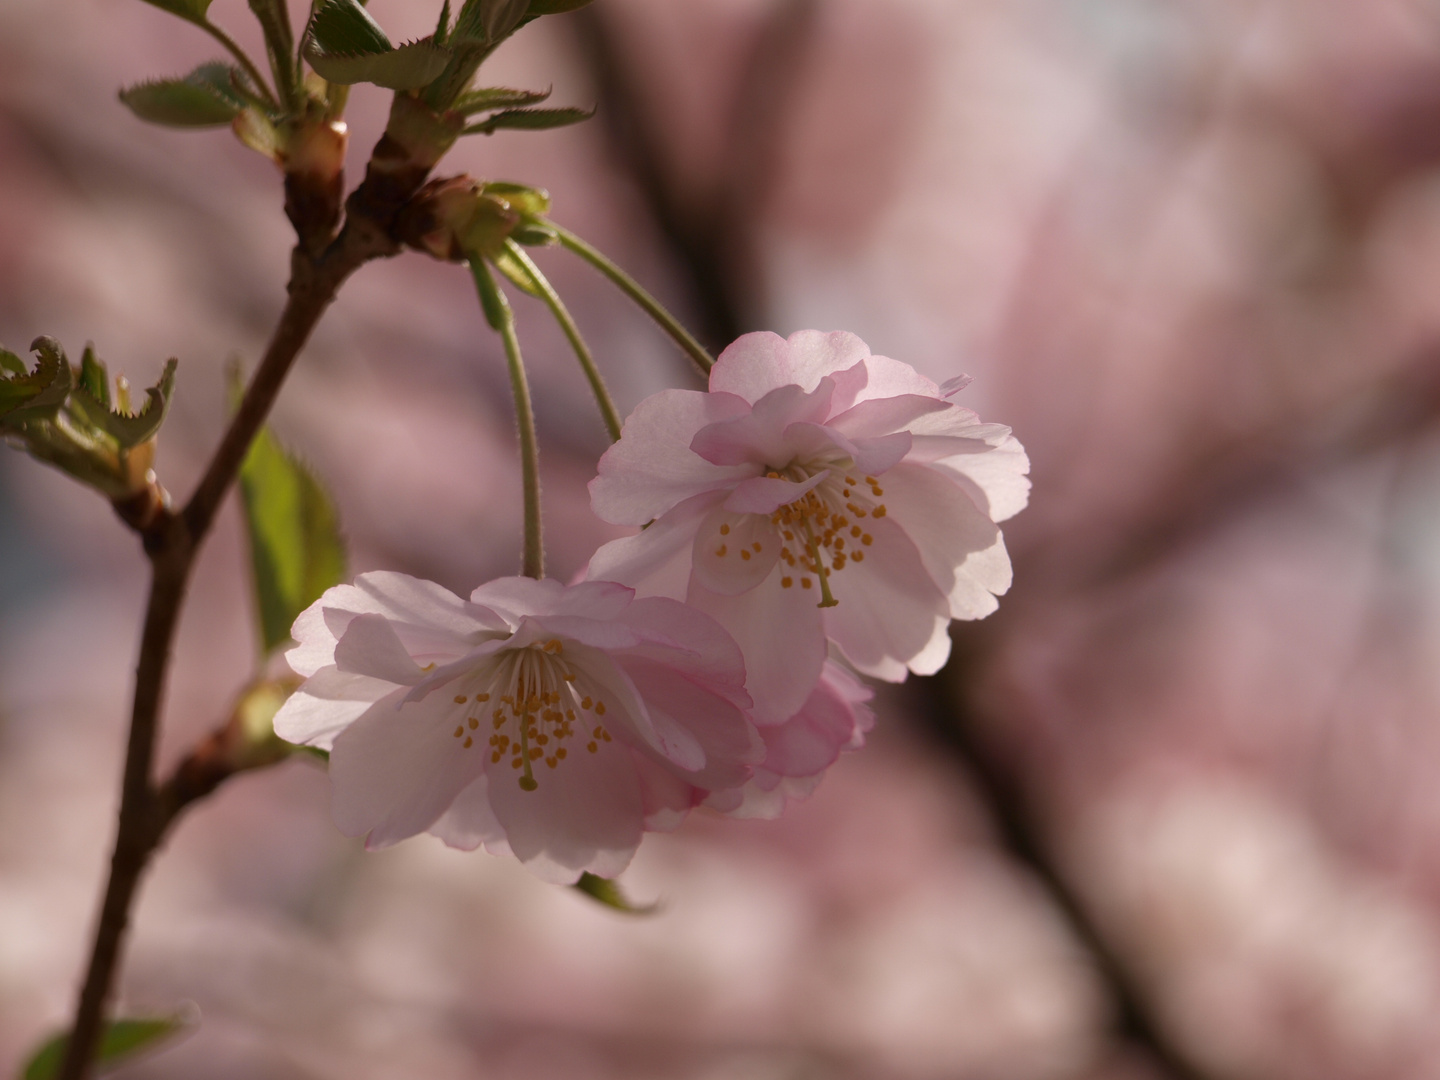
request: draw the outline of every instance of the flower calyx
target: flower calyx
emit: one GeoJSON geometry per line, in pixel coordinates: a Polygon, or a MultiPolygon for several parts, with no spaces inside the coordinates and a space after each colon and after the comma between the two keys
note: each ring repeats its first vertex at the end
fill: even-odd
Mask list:
{"type": "MultiPolygon", "coordinates": [[[[524,245],[539,246],[553,242],[554,234],[535,218],[549,209],[549,196],[544,190],[506,182],[485,182],[464,175],[431,181],[418,192],[401,216],[396,231],[403,243],[445,261],[464,261],[478,254],[494,263],[514,281],[518,277],[507,268],[506,241],[512,239],[524,245]]],[[[526,289],[531,292],[528,275],[521,274],[526,289]]]]}

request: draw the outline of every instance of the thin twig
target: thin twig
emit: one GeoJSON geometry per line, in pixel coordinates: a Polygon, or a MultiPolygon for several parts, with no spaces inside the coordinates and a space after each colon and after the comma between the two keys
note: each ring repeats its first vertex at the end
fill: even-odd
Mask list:
{"type": "Polygon", "coordinates": [[[522,574],[532,578],[544,578],[543,531],[537,440],[532,402],[511,308],[503,292],[495,281],[483,256],[477,254],[470,257],[469,264],[486,319],[501,336],[504,346],[514,402],[521,455],[524,520],[522,574]]]}
{"type": "MultiPolygon", "coordinates": [[[[397,253],[399,245],[388,230],[424,179],[424,170],[415,170],[402,184],[374,169],[352,196],[352,213],[340,234],[319,257],[308,253],[302,242],[293,252],[287,301],[260,365],[189,503],[178,515],[162,508],[148,517],[127,519],[139,532],[152,565],[152,583],[141,642],[114,851],[98,926],[57,1080],[85,1080],[91,1070],[116,972],[134,895],[145,866],[181,807],[192,799],[156,787],[152,777],[160,707],[175,630],[197,552],[239,470],[250,443],[268,415],[286,375],[345,279],[368,260],[397,253]]],[[[303,221],[296,231],[305,236],[303,221]]]]}
{"type": "Polygon", "coordinates": [[[278,109],[278,103],[267,82],[260,73],[253,61],[223,29],[207,19],[203,19],[196,24],[219,42],[239,63],[267,104],[278,109]]]}
{"type": "Polygon", "coordinates": [[[609,258],[576,235],[547,220],[547,225],[555,232],[561,244],[598,269],[649,315],[695,363],[703,375],[707,375],[715,362],[709,353],[655,298],[609,258]]]}
{"type": "Polygon", "coordinates": [[[506,239],[506,248],[510,256],[524,268],[535,288],[566,336],[591,387],[604,423],[612,441],[619,441],[623,423],[590,351],[573,319],[558,293],[521,246],[514,241],[506,239]]]}

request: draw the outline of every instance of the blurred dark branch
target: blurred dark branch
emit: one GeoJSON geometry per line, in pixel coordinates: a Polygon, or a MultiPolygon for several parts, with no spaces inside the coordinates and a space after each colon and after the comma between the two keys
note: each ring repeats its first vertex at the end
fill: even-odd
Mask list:
{"type": "MultiPolygon", "coordinates": [[[[1294,489],[1307,479],[1382,450],[1409,443],[1440,426],[1440,345],[1438,341],[1399,372],[1368,387],[1343,408],[1329,400],[1313,410],[1289,414],[1262,428],[1210,449],[1188,462],[1160,488],[1165,494],[1151,500],[1146,517],[1121,533],[1122,541],[1102,548],[1089,572],[1080,575],[1089,586],[1101,584],[1139,573],[1189,547],[1257,507],[1275,502],[1277,495],[1294,489]]],[[[1046,563],[1043,553],[1029,560],[1038,566],[1046,563]]]]}
{"type": "MultiPolygon", "coordinates": [[[[814,37],[818,9],[813,0],[782,0],[756,36],[733,109],[723,161],[727,169],[712,205],[677,189],[664,160],[665,135],[647,105],[648,95],[640,74],[628,66],[611,16],[598,4],[576,14],[580,45],[600,92],[601,114],[620,166],[639,188],[655,223],[685,274],[706,335],[723,347],[745,326],[749,310],[764,299],[745,287],[755,273],[748,220],[763,204],[764,186],[777,169],[787,103],[797,90],[802,56],[814,37]]],[[[1201,1080],[1156,1024],[1143,989],[1100,931],[1051,857],[1021,784],[975,736],[956,680],[940,677],[916,681],[928,725],[969,774],[978,795],[989,807],[1003,848],[1044,887],[1092,959],[1116,1006],[1119,1034],[1140,1047],[1175,1080],[1201,1080]]],[[[957,648],[948,671],[978,662],[984,647],[957,648]]],[[[989,628],[973,627],[977,645],[993,635],[989,628]]]]}
{"type": "Polygon", "coordinates": [[[950,662],[938,676],[910,680],[915,700],[930,736],[964,767],[971,789],[988,811],[1001,848],[1024,867],[1039,882],[1090,959],[1115,1008],[1114,1025],[1119,1036],[1143,1049],[1172,1080],[1200,1080],[1204,1079],[1172,1045],[1158,1025],[1145,988],[1106,939],[1062,873],[1044,841],[1044,825],[1036,817],[1017,768],[1003,760],[996,747],[977,733],[980,726],[973,706],[967,701],[965,687],[976,683],[969,673],[982,667],[987,641],[996,637],[989,627],[968,623],[956,630],[950,662]]]}
{"type": "Polygon", "coordinates": [[[763,25],[742,68],[720,148],[714,158],[723,165],[710,192],[686,192],[675,183],[666,152],[668,141],[650,106],[652,95],[625,55],[623,35],[613,12],[598,3],[577,12],[569,20],[599,95],[599,117],[620,170],[637,186],[653,221],[686,277],[702,340],[714,353],[752,326],[763,290],[755,283],[760,267],[753,251],[753,221],[763,208],[770,176],[775,176],[788,102],[793,97],[820,11],[816,0],[783,0],[763,25]]]}

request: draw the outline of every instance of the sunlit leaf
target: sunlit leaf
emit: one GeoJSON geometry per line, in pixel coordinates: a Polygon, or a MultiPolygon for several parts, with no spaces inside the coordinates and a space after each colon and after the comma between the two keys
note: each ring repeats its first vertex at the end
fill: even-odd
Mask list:
{"type": "MultiPolygon", "coordinates": [[[[173,392],[177,361],[171,358],[166,364],[159,381],[146,391],[147,403],[135,414],[111,407],[108,385],[103,366],[94,361],[100,373],[103,396],[91,389],[83,363],[81,384],[72,392],[72,404],[92,425],[110,435],[122,449],[130,449],[155,436],[164,420],[173,392]]],[[[87,348],[86,358],[93,360],[93,353],[87,348]]]]}
{"type": "Polygon", "coordinates": [[[0,379],[0,416],[7,426],[15,426],[32,419],[52,417],[65,402],[73,386],[72,371],[62,348],[53,339],[42,337],[32,343],[31,350],[40,355],[35,369],[32,373],[16,354],[6,352],[1,366],[16,373],[0,379]]]}
{"type": "Polygon", "coordinates": [[[242,104],[226,96],[211,82],[193,74],[182,79],[167,79],[147,82],[122,90],[119,95],[121,101],[140,118],[149,122],[172,127],[210,127],[229,124],[241,110],[242,104]]]}
{"type": "MultiPolygon", "coordinates": [[[[198,1010],[192,1009],[166,1017],[143,1019],[119,1019],[109,1022],[102,1033],[95,1058],[96,1070],[103,1071],[119,1066],[144,1052],[156,1049],[159,1045],[195,1028],[198,1023],[198,1010]]],[[[67,1032],[52,1037],[30,1058],[21,1075],[22,1080],[50,1080],[58,1073],[68,1041],[67,1032]]]]}
{"type": "Polygon", "coordinates": [[[556,108],[552,109],[513,109],[500,112],[479,123],[468,126],[463,130],[462,134],[490,134],[500,129],[543,130],[571,125],[589,119],[595,111],[576,108],[556,108]]]}
{"type": "Polygon", "coordinates": [[[98,360],[92,345],[87,345],[82,356],[79,384],[103,408],[108,410],[111,406],[109,376],[104,364],[98,360]]]}
{"type": "MultiPolygon", "coordinates": [[[[326,0],[316,10],[307,30],[309,41],[324,55],[355,56],[385,53],[393,48],[386,33],[357,0],[326,0]]],[[[321,75],[326,74],[317,67],[321,75]]]]}
{"type": "Polygon", "coordinates": [[[308,49],[305,57],[316,72],[329,82],[346,85],[368,83],[394,90],[412,90],[426,86],[444,71],[450,56],[449,50],[426,39],[381,52],[364,54],[339,54],[308,49]]]}
{"type": "Polygon", "coordinates": [[[615,881],[584,872],[573,887],[602,904],[621,912],[633,915],[650,915],[659,911],[659,904],[637,905],[628,899],[615,881]]]}
{"type": "Polygon", "coordinates": [[[239,477],[249,536],[263,649],[267,653],[288,639],[294,619],[327,589],[346,578],[346,553],[333,503],[313,474],[282,448],[268,429],[262,429],[249,451],[239,477]]]}
{"type": "Polygon", "coordinates": [[[451,111],[465,115],[495,109],[503,109],[534,105],[544,101],[550,97],[552,90],[538,91],[531,91],[500,87],[478,89],[462,94],[451,107],[451,111]]]}

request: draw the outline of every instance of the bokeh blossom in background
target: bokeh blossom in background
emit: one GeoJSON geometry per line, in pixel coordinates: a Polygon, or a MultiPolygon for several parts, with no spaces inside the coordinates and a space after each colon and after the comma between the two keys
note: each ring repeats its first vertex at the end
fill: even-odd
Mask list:
{"type": "MultiPolygon", "coordinates": [[[[505,860],[459,852],[426,835],[372,853],[335,830],[325,772],[301,759],[232,783],[182,822],[143,890],[120,997],[138,1011],[194,999],[205,1020],[191,1039],[117,1077],[720,1077],[1419,1080],[1440,1074],[1440,684],[1440,440],[1440,142],[1440,20],[1422,0],[975,0],[599,0],[586,12],[539,23],[496,53],[493,80],[600,106],[594,122],[562,132],[472,139],[453,154],[457,171],[544,184],[561,218],[626,264],[716,350],[750,332],[843,328],[940,388],[964,372],[975,381],[945,401],[1014,428],[1032,461],[1030,506],[1003,526],[1015,582],[994,616],[951,626],[947,667],[869,692],[812,648],[805,661],[817,687],[783,726],[762,726],[744,787],[644,843],[621,881],[659,914],[626,919],[505,860]]],[[[143,3],[11,0],[0,7],[0,342],[96,340],[138,387],[156,383],[164,356],[183,358],[157,467],[185,492],[226,414],[225,366],[264,347],[290,242],[270,165],[221,134],[184,138],[134,123],[113,88],[212,58],[206,45],[143,3]]],[[[116,794],[144,561],[105,505],[18,454],[0,457],[0,1072],[70,1006],[116,794]]],[[[503,359],[462,274],[413,254],[364,268],[338,300],[282,397],[273,426],[331,484],[358,571],[399,570],[456,595],[513,573],[521,506],[503,359]]],[[[586,487],[607,441],[563,342],[538,303],[518,297],[542,440],[551,575],[571,582],[598,548],[635,532],[596,519],[586,487]]],[[[240,514],[230,505],[202,558],[176,652],[162,762],[196,742],[240,689],[254,648],[240,514]]],[[[536,253],[586,331],[624,414],[685,378],[677,352],[586,267],[536,253]]],[[[405,0],[372,0],[371,10],[398,41],[430,34],[436,12],[405,0]]],[[[384,126],[383,95],[351,97],[352,175],[384,126]]],[[[216,0],[214,13],[242,26],[245,4],[216,0]]],[[[853,563],[830,581],[843,611],[853,563]]]]}

